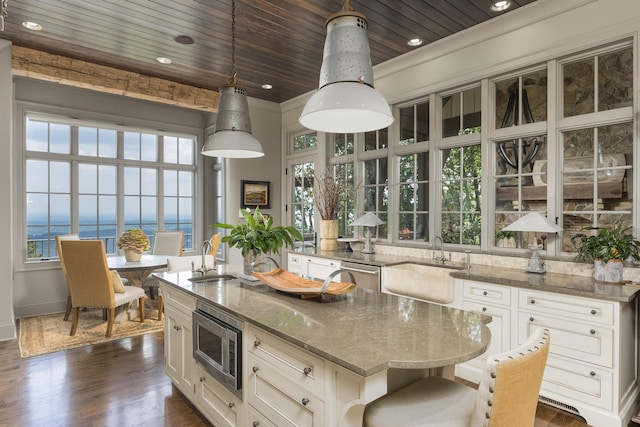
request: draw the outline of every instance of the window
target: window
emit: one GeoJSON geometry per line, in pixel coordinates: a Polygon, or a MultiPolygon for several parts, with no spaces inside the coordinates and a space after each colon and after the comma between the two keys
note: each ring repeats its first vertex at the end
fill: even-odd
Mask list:
{"type": "Polygon", "coordinates": [[[292,137],[290,144],[290,153],[294,153],[302,151],[309,149],[317,148],[317,132],[310,132],[308,133],[301,134],[292,137]]]}
{"type": "Polygon", "coordinates": [[[399,157],[399,200],[398,227],[396,238],[403,241],[429,241],[428,225],[429,221],[429,152],[405,155],[399,157]]]}
{"type": "Polygon", "coordinates": [[[196,169],[195,138],[163,135],[105,126],[87,126],[76,120],[28,114],[25,121],[26,243],[26,260],[57,258],[55,250],[55,236],[61,234],[78,233],[82,239],[102,239],[107,253],[115,253],[117,238],[126,228],[141,227],[152,239],[156,230],[183,230],[185,234],[185,248],[192,249],[194,186],[196,169]]]}
{"type": "Polygon", "coordinates": [[[399,145],[409,145],[417,142],[428,141],[429,137],[429,102],[422,102],[417,104],[405,107],[400,109],[400,118],[399,122],[400,128],[400,134],[399,145]]]}
{"type": "Polygon", "coordinates": [[[314,242],[315,238],[313,193],[314,181],[314,162],[302,162],[291,165],[290,169],[292,184],[291,206],[292,206],[291,212],[292,222],[293,226],[300,231],[304,238],[304,242],[314,242]]]}
{"type": "Polygon", "coordinates": [[[563,119],[558,122],[562,131],[560,144],[562,153],[562,223],[564,231],[562,251],[571,252],[575,250],[570,243],[571,237],[586,227],[602,227],[611,228],[618,224],[627,227],[633,226],[633,162],[634,156],[633,117],[633,76],[634,62],[632,47],[621,47],[602,51],[583,57],[568,60],[561,64],[563,86],[561,87],[563,119]]]}
{"type": "Polygon", "coordinates": [[[363,184],[364,196],[364,201],[363,212],[373,212],[385,223],[377,227],[377,231],[374,237],[382,238],[386,238],[387,234],[388,219],[387,215],[388,209],[389,192],[388,183],[388,161],[387,157],[368,160],[363,161],[364,180],[363,184]]]}
{"type": "Polygon", "coordinates": [[[480,144],[441,150],[442,158],[442,170],[441,193],[442,200],[441,215],[441,229],[443,242],[448,243],[468,245],[480,245],[481,218],[480,214],[481,190],[480,174],[481,170],[481,153],[480,144]]]}
{"type": "Polygon", "coordinates": [[[458,92],[442,98],[442,137],[444,138],[463,134],[476,133],[480,132],[481,118],[481,92],[480,87],[475,87],[458,92]]]}
{"type": "Polygon", "coordinates": [[[332,172],[334,179],[345,184],[346,190],[340,200],[340,208],[338,212],[338,218],[339,226],[338,233],[340,237],[354,237],[354,231],[353,222],[355,218],[355,200],[354,155],[356,143],[355,138],[355,134],[331,134],[330,138],[333,155],[329,159],[329,163],[333,165],[332,172]]]}

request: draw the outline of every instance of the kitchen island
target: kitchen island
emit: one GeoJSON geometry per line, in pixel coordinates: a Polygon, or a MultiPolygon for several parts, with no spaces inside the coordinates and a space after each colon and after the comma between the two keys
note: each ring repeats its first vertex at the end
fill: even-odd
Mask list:
{"type": "Polygon", "coordinates": [[[471,359],[483,353],[490,341],[489,317],[445,306],[359,289],[340,300],[331,302],[305,300],[278,292],[264,285],[247,283],[237,279],[193,283],[191,272],[156,274],[162,283],[166,318],[165,348],[167,363],[166,370],[174,382],[215,425],[251,425],[257,421],[264,425],[304,424],[318,426],[341,426],[360,425],[365,404],[419,377],[471,359]],[[197,301],[206,303],[242,320],[242,393],[234,395],[219,384],[193,361],[190,316],[197,301]]]}

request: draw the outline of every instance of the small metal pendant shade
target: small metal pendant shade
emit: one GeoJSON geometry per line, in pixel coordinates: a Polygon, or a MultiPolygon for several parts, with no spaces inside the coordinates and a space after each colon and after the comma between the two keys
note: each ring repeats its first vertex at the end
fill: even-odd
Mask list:
{"type": "Polygon", "coordinates": [[[339,12],[329,17],[326,24],[327,32],[319,81],[319,89],[309,100],[305,106],[299,120],[302,125],[313,130],[336,133],[353,133],[370,131],[388,127],[393,121],[390,107],[382,95],[373,88],[373,73],[367,36],[367,21],[364,15],[353,10],[347,0],[339,12]]]}
{"type": "Polygon", "coordinates": [[[215,132],[206,142],[201,153],[206,156],[236,158],[252,158],[264,156],[263,150],[258,140],[252,134],[246,89],[238,85],[235,76],[230,79],[229,84],[220,89],[221,94],[215,132]]]}
{"type": "Polygon", "coordinates": [[[264,152],[259,142],[252,134],[246,90],[237,83],[235,57],[235,0],[232,0],[232,74],[227,84],[220,89],[220,98],[215,131],[213,135],[209,137],[202,149],[201,154],[214,157],[241,158],[252,158],[264,156],[264,152]]]}

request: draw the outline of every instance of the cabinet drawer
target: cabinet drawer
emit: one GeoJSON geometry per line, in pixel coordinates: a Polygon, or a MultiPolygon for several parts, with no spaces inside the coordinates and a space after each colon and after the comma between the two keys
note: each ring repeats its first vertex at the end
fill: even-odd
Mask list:
{"type": "Polygon", "coordinates": [[[568,357],[609,368],[613,368],[613,329],[599,325],[590,325],[563,319],[558,319],[533,312],[520,312],[519,317],[519,324],[518,341],[522,344],[530,334],[533,327],[542,327],[549,330],[551,338],[550,353],[568,357]]]}
{"type": "Polygon", "coordinates": [[[304,263],[304,259],[301,255],[289,254],[288,257],[288,266],[297,266],[302,267],[304,263]]]}
{"type": "Polygon", "coordinates": [[[511,333],[511,309],[508,307],[496,306],[464,300],[462,309],[492,316],[492,321],[486,325],[491,330],[491,339],[486,351],[480,356],[474,360],[478,366],[482,367],[488,356],[508,351],[511,347],[510,339],[511,333]]]}
{"type": "Polygon", "coordinates": [[[200,367],[197,367],[197,374],[199,378],[197,384],[196,399],[198,407],[215,426],[224,427],[233,427],[241,425],[240,419],[240,415],[242,407],[242,401],[229,392],[227,389],[200,367]]]}
{"type": "MultiPolygon", "coordinates": [[[[307,275],[310,277],[322,280],[326,279],[330,274],[339,269],[342,263],[338,260],[320,258],[308,257],[307,260],[307,275]]],[[[341,275],[338,275],[331,280],[335,281],[341,281],[341,275]]]]}
{"type": "Polygon", "coordinates": [[[325,405],[323,400],[301,385],[288,382],[288,376],[283,375],[279,367],[274,366],[251,353],[248,356],[249,371],[247,397],[248,403],[267,418],[274,424],[280,427],[297,426],[324,427],[325,405]]]}
{"type": "Polygon", "coordinates": [[[187,314],[191,317],[191,313],[195,310],[196,306],[196,299],[182,291],[177,290],[171,286],[165,285],[161,285],[161,291],[163,298],[163,304],[173,306],[173,308],[181,311],[187,314]]]}
{"type": "Polygon", "coordinates": [[[279,427],[274,424],[257,410],[250,405],[249,404],[248,413],[248,419],[247,426],[271,427],[279,427]]]}
{"type": "Polygon", "coordinates": [[[481,302],[505,305],[510,305],[511,295],[511,288],[479,282],[471,281],[463,281],[463,298],[481,302]]]}
{"type": "Polygon", "coordinates": [[[277,369],[279,375],[287,379],[287,380],[319,395],[324,396],[325,390],[325,367],[324,360],[315,356],[308,352],[293,346],[265,332],[249,327],[248,329],[250,341],[248,347],[249,354],[253,354],[259,357],[277,369]]]}
{"type": "Polygon", "coordinates": [[[564,319],[568,318],[606,325],[613,325],[614,321],[614,303],[598,300],[576,297],[569,297],[561,295],[522,289],[519,290],[519,306],[529,311],[537,311],[559,316],[564,319]]]}
{"type": "MultiPolygon", "coordinates": [[[[599,407],[611,411],[613,404],[612,399],[613,375],[610,371],[566,360],[550,354],[545,368],[540,395],[573,406],[575,402],[581,405],[587,404],[599,407]]],[[[554,338],[552,334],[551,339],[553,343],[554,338]]]]}

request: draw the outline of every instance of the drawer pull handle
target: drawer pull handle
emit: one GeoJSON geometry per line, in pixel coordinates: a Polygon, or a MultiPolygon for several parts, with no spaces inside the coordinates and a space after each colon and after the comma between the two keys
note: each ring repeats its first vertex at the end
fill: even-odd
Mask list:
{"type": "Polygon", "coordinates": [[[309,402],[310,401],[309,398],[305,398],[307,397],[303,398],[302,398],[301,402],[305,407],[309,402]]]}
{"type": "Polygon", "coordinates": [[[204,382],[205,381],[205,377],[203,376],[202,375],[199,379],[200,382],[204,382]]]}
{"type": "Polygon", "coordinates": [[[305,367],[303,371],[305,375],[309,375],[311,373],[312,369],[309,367],[305,367]]]}
{"type": "Polygon", "coordinates": [[[530,317],[529,320],[530,322],[534,322],[534,318],[532,317],[530,317]]]}
{"type": "Polygon", "coordinates": [[[592,308],[591,313],[592,315],[596,315],[597,314],[597,310],[593,309],[592,308]]]}
{"type": "Polygon", "coordinates": [[[535,299],[530,299],[530,304],[535,304],[535,299]]]}
{"type": "Polygon", "coordinates": [[[590,332],[590,334],[594,335],[595,333],[596,335],[596,330],[595,329],[591,329],[590,332]]]}
{"type": "Polygon", "coordinates": [[[483,295],[486,296],[488,295],[488,292],[487,291],[483,291],[483,295]]]}
{"type": "Polygon", "coordinates": [[[253,368],[252,366],[252,371],[255,373],[259,371],[259,367],[258,366],[254,366],[253,368]]]}
{"type": "Polygon", "coordinates": [[[257,421],[253,421],[252,424],[253,427],[258,427],[260,424],[260,422],[256,420],[257,421]]]}
{"type": "Polygon", "coordinates": [[[229,402],[228,405],[229,408],[233,408],[235,405],[235,403],[233,402],[229,402]]]}
{"type": "Polygon", "coordinates": [[[254,347],[257,347],[261,345],[261,341],[258,339],[257,338],[254,342],[254,347]]]}
{"type": "Polygon", "coordinates": [[[181,327],[176,325],[173,326],[173,327],[175,331],[180,331],[181,329],[181,327]]]}
{"type": "Polygon", "coordinates": [[[482,307],[482,311],[485,312],[487,311],[487,308],[486,307],[482,307]]]}
{"type": "Polygon", "coordinates": [[[597,374],[593,371],[592,370],[589,374],[590,376],[595,377],[596,375],[597,374]]]}

